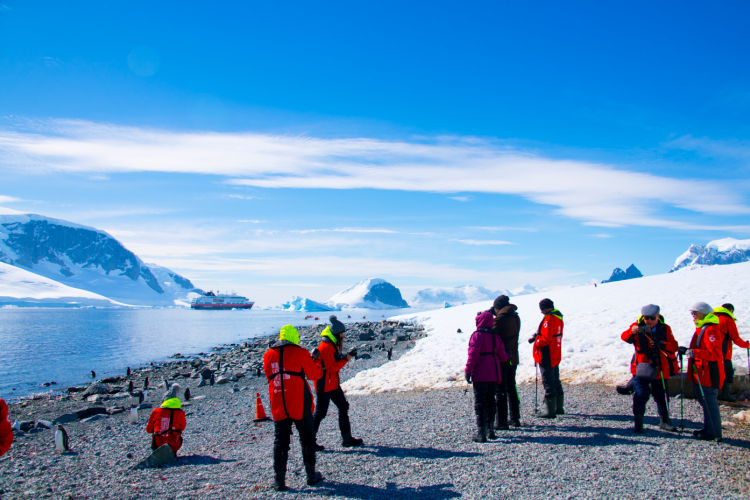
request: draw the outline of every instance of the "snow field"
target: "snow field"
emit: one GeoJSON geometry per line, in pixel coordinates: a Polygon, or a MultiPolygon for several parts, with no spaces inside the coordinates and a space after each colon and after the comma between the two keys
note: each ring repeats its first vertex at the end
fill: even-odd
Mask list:
{"type": "MultiPolygon", "coordinates": [[[[542,318],[538,305],[542,298],[549,297],[563,314],[565,323],[560,370],[561,380],[570,383],[593,382],[615,383],[630,378],[629,365],[634,348],[620,339],[620,334],[636,320],[643,305],[653,303],[658,305],[680,345],[688,345],[695,328],[688,309],[696,301],[705,301],[715,308],[726,302],[734,303],[740,336],[747,341],[750,336],[750,262],[723,266],[713,266],[677,273],[659,275],[612,283],[579,287],[513,297],[510,302],[517,305],[522,322],[519,347],[520,361],[517,374],[518,382],[534,381],[535,371],[531,346],[526,341],[537,329],[542,318]]],[[[425,325],[428,336],[419,340],[414,348],[396,361],[360,373],[342,385],[348,394],[361,394],[395,391],[424,390],[466,385],[463,372],[467,357],[468,340],[475,329],[475,314],[492,306],[492,300],[450,308],[398,316],[390,319],[425,325]],[[460,327],[462,334],[455,333],[460,327]]],[[[735,346],[733,359],[736,370],[745,374],[748,365],[747,351],[735,346]]]]}

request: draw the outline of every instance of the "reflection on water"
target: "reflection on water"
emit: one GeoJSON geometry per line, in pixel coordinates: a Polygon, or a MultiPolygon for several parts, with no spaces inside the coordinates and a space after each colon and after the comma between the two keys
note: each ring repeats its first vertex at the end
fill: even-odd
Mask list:
{"type": "Polygon", "coordinates": [[[179,352],[186,355],[204,352],[219,344],[236,342],[273,333],[285,324],[302,325],[327,321],[329,314],[336,314],[339,319],[346,322],[361,320],[364,315],[368,320],[377,321],[415,309],[382,311],[360,310],[319,313],[320,321],[303,320],[310,313],[298,312],[252,310],[248,311],[201,311],[170,309],[139,310],[112,309],[0,309],[0,397],[12,398],[46,390],[41,383],[53,381],[60,387],[91,381],[91,370],[95,370],[98,378],[124,374],[127,366],[134,367],[165,358],[179,352]]]}

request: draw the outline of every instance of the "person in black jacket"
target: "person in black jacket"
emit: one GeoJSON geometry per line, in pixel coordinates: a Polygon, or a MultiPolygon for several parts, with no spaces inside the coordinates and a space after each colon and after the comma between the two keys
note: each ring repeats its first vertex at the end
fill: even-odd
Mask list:
{"type": "Polygon", "coordinates": [[[496,398],[496,420],[493,428],[500,430],[509,430],[508,417],[508,406],[510,406],[510,425],[520,428],[520,400],[517,389],[516,380],[516,372],[519,361],[518,344],[521,322],[520,317],[517,313],[517,306],[509,303],[509,297],[503,294],[495,299],[491,310],[495,316],[493,329],[497,331],[510,357],[509,361],[501,363],[502,378],[496,398]]]}

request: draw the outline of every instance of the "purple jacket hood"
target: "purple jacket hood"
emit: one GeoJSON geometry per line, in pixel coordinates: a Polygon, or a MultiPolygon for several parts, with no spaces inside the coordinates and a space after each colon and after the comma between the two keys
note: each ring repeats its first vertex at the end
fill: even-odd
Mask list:
{"type": "Polygon", "coordinates": [[[472,375],[472,380],[476,382],[501,382],[501,372],[500,363],[507,362],[509,358],[501,338],[493,328],[494,318],[490,312],[483,312],[476,317],[477,330],[473,333],[469,342],[468,357],[465,372],[472,375]]]}

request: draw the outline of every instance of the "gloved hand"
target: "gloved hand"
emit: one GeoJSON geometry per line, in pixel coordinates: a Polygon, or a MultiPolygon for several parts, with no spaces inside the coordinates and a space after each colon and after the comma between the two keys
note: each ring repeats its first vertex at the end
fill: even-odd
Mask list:
{"type": "Polygon", "coordinates": [[[695,354],[693,350],[694,349],[687,349],[686,354],[689,359],[695,359],[695,354]]]}
{"type": "Polygon", "coordinates": [[[465,371],[465,378],[468,384],[472,383],[472,377],[470,373],[466,373],[465,371]]]}
{"type": "Polygon", "coordinates": [[[316,348],[312,351],[311,356],[316,359],[319,358],[321,353],[320,352],[317,348],[316,348]]]}
{"type": "Polygon", "coordinates": [[[358,353],[356,346],[349,351],[348,355],[351,360],[352,356],[353,358],[357,359],[358,353]]]}
{"type": "Polygon", "coordinates": [[[528,339],[528,343],[532,344],[534,343],[536,339],[536,335],[533,336],[528,339]]]}
{"type": "Polygon", "coordinates": [[[683,346],[679,346],[677,351],[679,355],[685,355],[688,349],[688,348],[683,346]]]}

